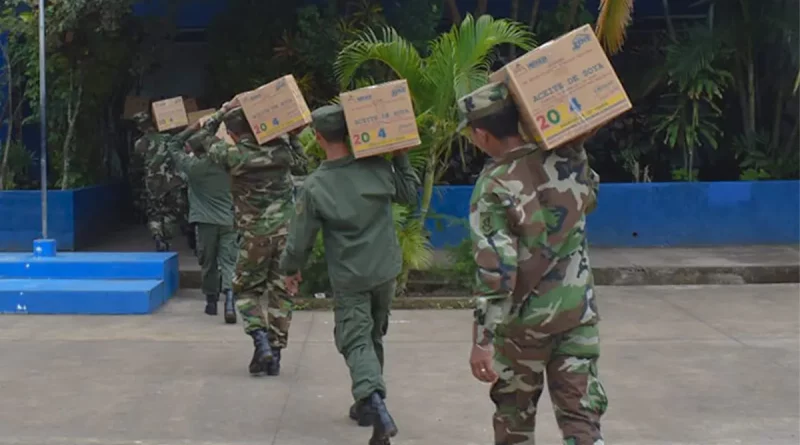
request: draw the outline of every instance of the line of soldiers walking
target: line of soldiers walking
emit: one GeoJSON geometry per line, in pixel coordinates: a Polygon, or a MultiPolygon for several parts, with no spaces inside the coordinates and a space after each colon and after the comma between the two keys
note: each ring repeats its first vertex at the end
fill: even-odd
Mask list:
{"type": "MultiPolygon", "coordinates": [[[[250,374],[280,375],[281,351],[287,347],[292,315],[292,295],[297,294],[304,267],[318,233],[322,233],[334,301],[334,342],[349,368],[354,402],[348,415],[360,425],[373,427],[369,445],[386,445],[399,431],[386,405],[383,338],[388,331],[390,307],[403,261],[392,218],[392,202],[415,205],[420,182],[404,152],[395,152],[390,160],[375,156],[356,160],[350,150],[344,114],[339,104],[317,108],[312,114],[312,126],[327,159],[296,189],[291,176],[305,174],[306,160],[295,134],[286,134],[259,146],[235,98],[206,120],[167,138],[148,132],[149,116],[138,115],[148,162],[165,176],[152,184],[163,184],[170,175],[183,174],[189,182],[190,221],[198,223],[208,314],[216,314],[218,281],[212,269],[219,267],[226,296],[225,319],[235,321],[233,301],[243,319],[245,332],[253,338],[254,350],[249,366],[250,374]],[[223,121],[234,143],[229,143],[214,136],[223,121]]],[[[533,444],[538,401],[547,383],[565,445],[603,445],[600,422],[609,402],[599,376],[599,318],[586,236],[586,215],[596,207],[599,178],[589,166],[583,137],[547,152],[526,141],[519,132],[519,113],[503,83],[491,83],[459,99],[460,131],[491,158],[476,183],[470,206],[470,228],[477,269],[477,293],[469,367],[477,380],[491,384],[490,397],[496,407],[493,422],[496,445],[533,444]]]]}
{"type": "MultiPolygon", "coordinates": [[[[171,221],[170,192],[177,188],[175,177],[188,181],[189,222],[197,224],[198,254],[201,263],[207,315],[216,315],[219,291],[225,294],[225,318],[227,323],[236,323],[236,310],[242,316],[245,333],[253,338],[254,352],[247,369],[253,375],[279,376],[282,352],[287,346],[292,317],[292,295],[297,294],[302,271],[318,233],[322,230],[336,307],[334,336],[336,345],[350,369],[354,402],[348,415],[360,425],[374,428],[369,445],[385,445],[398,431],[385,403],[383,338],[388,330],[389,308],[403,260],[392,218],[391,202],[416,203],[419,180],[405,153],[396,153],[391,162],[379,157],[356,160],[350,152],[344,114],[340,105],[323,107],[311,113],[316,136],[328,159],[298,189],[293,177],[307,175],[307,160],[297,137],[299,129],[258,145],[237,99],[233,99],[202,123],[194,123],[176,134],[157,134],[148,113],[139,113],[134,118],[143,134],[135,147],[143,155],[148,175],[146,183],[148,202],[157,204],[158,210],[148,211],[150,229],[171,221]],[[216,133],[223,122],[233,143],[217,138],[216,133]]],[[[164,232],[152,231],[158,247],[162,248],[164,232]]]]}

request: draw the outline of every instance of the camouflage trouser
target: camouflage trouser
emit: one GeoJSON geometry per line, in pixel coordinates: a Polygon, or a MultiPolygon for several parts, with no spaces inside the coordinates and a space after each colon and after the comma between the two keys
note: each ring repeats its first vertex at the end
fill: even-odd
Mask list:
{"type": "Polygon", "coordinates": [[[598,377],[597,361],[599,357],[599,337],[597,324],[575,328],[562,334],[540,338],[529,336],[523,339],[496,338],[494,366],[500,377],[491,389],[490,395],[497,408],[494,417],[495,445],[534,445],[535,419],[538,401],[542,393],[546,374],[549,392],[565,445],[603,445],[599,420],[606,410],[608,401],[603,386],[598,377]]]}
{"type": "Polygon", "coordinates": [[[236,296],[236,305],[242,317],[245,332],[249,334],[256,329],[265,329],[269,332],[270,344],[273,348],[286,348],[288,340],[288,335],[292,317],[292,302],[285,288],[283,278],[278,269],[280,255],[285,248],[287,230],[283,227],[279,232],[267,237],[258,237],[242,235],[233,283],[233,289],[236,296]],[[265,317],[263,305],[266,304],[266,317],[265,317]]]}
{"type": "Polygon", "coordinates": [[[182,210],[186,205],[180,189],[174,189],[164,194],[155,196],[148,193],[147,200],[147,211],[148,227],[153,238],[157,241],[170,242],[174,236],[176,228],[180,225],[181,230],[184,230],[183,223],[182,210]]]}

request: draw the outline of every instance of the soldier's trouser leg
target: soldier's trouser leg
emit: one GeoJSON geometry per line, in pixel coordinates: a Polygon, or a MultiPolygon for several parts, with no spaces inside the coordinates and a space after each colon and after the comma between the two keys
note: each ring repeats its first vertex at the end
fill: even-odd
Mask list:
{"type": "Polygon", "coordinates": [[[288,343],[288,334],[292,318],[291,301],[285,289],[283,280],[278,271],[278,261],[285,246],[286,234],[284,229],[282,233],[267,237],[242,237],[233,284],[237,307],[242,317],[244,328],[247,334],[259,329],[269,330],[270,345],[274,348],[285,348],[288,343]],[[269,316],[265,317],[263,306],[266,302],[269,316]]]}
{"type": "Polygon", "coordinates": [[[271,248],[268,266],[267,293],[266,297],[267,305],[267,319],[270,338],[270,344],[273,349],[281,349],[286,348],[292,319],[292,301],[286,289],[283,277],[279,272],[279,262],[281,254],[286,246],[286,235],[282,234],[271,237],[271,248]]]}
{"type": "Polygon", "coordinates": [[[597,325],[579,327],[559,335],[536,339],[530,337],[525,339],[497,338],[495,342],[495,361],[494,366],[500,377],[491,389],[490,395],[497,408],[494,417],[495,445],[533,445],[537,404],[542,392],[546,371],[549,390],[565,445],[598,445],[603,443],[600,427],[600,420],[608,404],[604,389],[598,377],[599,339],[597,325]]]}
{"type": "Polygon", "coordinates": [[[388,329],[389,309],[396,285],[395,280],[390,281],[366,292],[336,292],[334,296],[335,300],[335,321],[334,336],[337,349],[344,357],[350,371],[352,386],[352,395],[356,401],[367,399],[374,391],[386,397],[386,387],[382,376],[383,362],[383,339],[388,329]]]}
{"type": "Polygon", "coordinates": [[[197,223],[198,247],[198,255],[201,266],[202,278],[202,290],[204,295],[218,295],[220,291],[220,276],[218,262],[218,254],[220,250],[220,236],[221,226],[213,224],[197,223]]]}
{"type": "Polygon", "coordinates": [[[152,236],[156,241],[169,242],[172,238],[174,231],[175,220],[167,200],[158,198],[152,198],[148,200],[148,227],[152,236]]]}
{"type": "Polygon", "coordinates": [[[221,287],[223,290],[232,289],[232,283],[238,252],[238,234],[232,226],[219,226],[219,232],[217,258],[217,263],[219,267],[221,278],[221,287]]]}

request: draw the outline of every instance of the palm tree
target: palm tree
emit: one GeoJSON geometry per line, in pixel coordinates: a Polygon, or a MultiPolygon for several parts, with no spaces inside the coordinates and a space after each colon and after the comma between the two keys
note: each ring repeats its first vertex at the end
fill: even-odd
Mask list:
{"type": "Polygon", "coordinates": [[[631,20],[634,0],[601,0],[600,8],[595,28],[595,32],[608,53],[613,54],[617,53],[622,48],[626,35],[626,29],[631,20]]]}
{"type": "MultiPolygon", "coordinates": [[[[341,51],[335,64],[335,71],[343,91],[358,85],[357,71],[368,62],[378,62],[389,68],[395,77],[407,80],[412,97],[423,144],[412,152],[412,163],[423,172],[423,190],[420,210],[413,219],[407,219],[420,233],[428,214],[434,185],[446,170],[453,145],[463,146],[463,139],[455,132],[459,119],[456,104],[456,99],[487,83],[490,66],[494,60],[496,48],[507,43],[529,51],[534,45],[533,35],[521,24],[504,19],[496,20],[486,14],[476,20],[469,13],[460,25],[454,25],[451,30],[431,42],[429,56],[423,58],[409,41],[403,38],[392,28],[384,28],[379,38],[373,31],[367,31],[341,51]]],[[[404,269],[399,281],[400,293],[407,279],[410,263],[404,260],[404,269]]]]}
{"type": "Polygon", "coordinates": [[[516,45],[526,50],[534,46],[533,36],[523,25],[503,19],[497,20],[487,15],[475,19],[469,14],[459,26],[454,25],[451,30],[430,43],[430,56],[422,58],[415,48],[392,28],[384,28],[380,38],[372,31],[367,31],[341,51],[335,64],[335,72],[343,90],[351,89],[358,69],[368,62],[377,61],[389,67],[396,77],[407,80],[417,116],[423,145],[415,151],[415,157],[423,161],[424,181],[420,220],[425,221],[432,196],[433,186],[445,170],[447,160],[454,144],[459,138],[455,131],[459,120],[456,105],[458,98],[485,84],[488,80],[489,67],[494,58],[496,47],[506,44],[516,45]]]}

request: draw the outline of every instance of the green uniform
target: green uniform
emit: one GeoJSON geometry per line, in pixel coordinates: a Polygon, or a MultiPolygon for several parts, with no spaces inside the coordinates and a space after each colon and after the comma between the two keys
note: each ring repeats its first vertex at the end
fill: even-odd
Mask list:
{"type": "MultiPolygon", "coordinates": [[[[352,379],[352,394],[356,401],[363,400],[376,391],[385,396],[386,388],[382,377],[383,357],[382,338],[387,332],[390,302],[394,294],[395,280],[401,271],[402,257],[392,217],[392,201],[416,204],[419,181],[406,155],[394,156],[391,162],[379,157],[356,159],[352,156],[324,162],[306,178],[299,194],[286,248],[281,258],[281,270],[287,275],[292,275],[304,267],[318,232],[322,231],[327,265],[335,300],[335,340],[338,351],[345,357],[352,379]]],[[[332,118],[323,112],[322,120],[317,110],[312,115],[316,129],[326,124],[345,125],[339,108],[333,123],[325,121],[332,118]]]]}
{"type": "MultiPolygon", "coordinates": [[[[157,243],[163,243],[167,244],[171,241],[178,226],[184,227],[182,215],[188,205],[185,201],[182,189],[185,178],[175,171],[173,163],[169,157],[164,155],[167,143],[174,137],[178,137],[186,134],[186,130],[179,135],[160,134],[151,129],[135,142],[135,149],[144,159],[147,215],[148,219],[148,227],[157,243]]],[[[149,119],[148,113],[139,113],[135,118],[138,123],[149,119]]]]}
{"type": "MultiPolygon", "coordinates": [[[[294,188],[290,173],[302,174],[305,167],[304,158],[288,141],[287,137],[279,137],[262,146],[252,142],[242,142],[232,145],[215,137],[224,113],[220,110],[208,119],[202,130],[207,134],[204,144],[210,160],[222,166],[230,173],[232,194],[235,208],[236,225],[241,238],[233,282],[237,308],[242,316],[245,332],[252,335],[253,331],[268,330],[270,347],[281,350],[287,346],[292,314],[292,303],[278,269],[278,258],[285,245],[288,224],[294,205],[294,188]],[[265,302],[267,307],[266,316],[263,307],[265,302]]],[[[244,119],[241,109],[231,111],[244,119]]]]}
{"type": "MultiPolygon", "coordinates": [[[[234,213],[231,192],[231,178],[226,169],[210,159],[208,155],[201,153],[197,155],[185,153],[183,149],[190,135],[182,133],[167,144],[168,151],[178,171],[186,175],[188,180],[189,222],[196,225],[199,246],[198,253],[202,271],[202,289],[205,295],[216,295],[222,290],[232,289],[232,281],[238,248],[236,231],[234,227],[234,213]]],[[[208,136],[202,130],[191,139],[200,139],[208,136]]]]}
{"type": "MultiPolygon", "coordinates": [[[[599,421],[607,406],[607,397],[598,376],[599,343],[597,305],[586,237],[586,215],[595,205],[598,178],[589,167],[582,143],[574,143],[545,152],[533,144],[524,144],[491,161],[483,170],[476,183],[470,205],[470,223],[478,282],[476,317],[478,345],[494,345],[494,368],[499,377],[491,389],[491,398],[497,407],[494,417],[495,444],[533,444],[536,409],[546,380],[564,442],[568,445],[603,444],[599,421]]],[[[504,84],[490,84],[460,99],[457,104],[467,121],[480,118],[512,105],[504,84]]]]}

